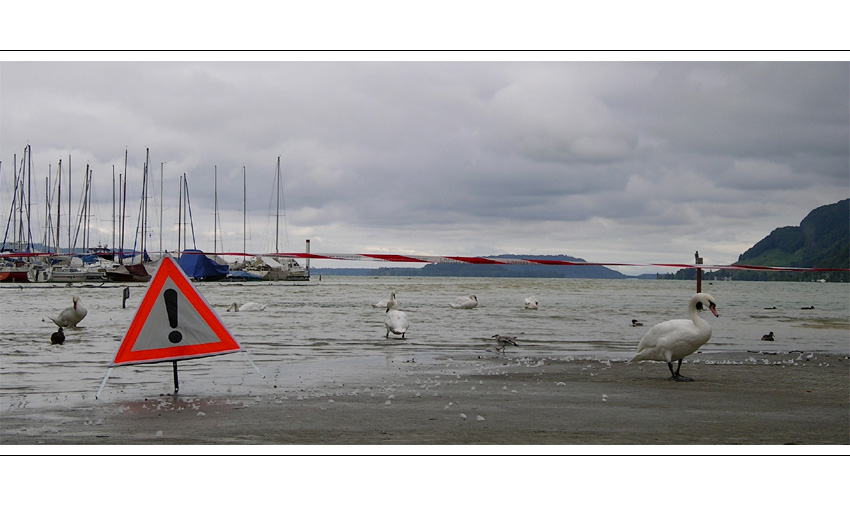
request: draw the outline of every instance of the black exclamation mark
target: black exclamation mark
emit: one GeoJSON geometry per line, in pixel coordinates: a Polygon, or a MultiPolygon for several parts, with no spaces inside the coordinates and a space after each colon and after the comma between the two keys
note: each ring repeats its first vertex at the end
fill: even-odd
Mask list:
{"type": "MultiPolygon", "coordinates": [[[[178,313],[177,292],[173,289],[166,289],[163,295],[168,315],[169,323],[172,329],[176,328],[178,324],[178,313]]],[[[182,339],[182,333],[176,330],[172,330],[169,334],[168,338],[171,343],[178,344],[182,339]]]]}

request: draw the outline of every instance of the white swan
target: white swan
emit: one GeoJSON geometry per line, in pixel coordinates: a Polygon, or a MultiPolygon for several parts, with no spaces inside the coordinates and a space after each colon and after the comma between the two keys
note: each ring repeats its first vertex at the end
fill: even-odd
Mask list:
{"type": "Polygon", "coordinates": [[[535,310],[539,308],[539,304],[536,298],[533,295],[526,298],[525,299],[525,309],[533,309],[535,310]]]}
{"type": "Polygon", "coordinates": [[[371,305],[374,308],[380,308],[395,309],[399,307],[396,298],[396,291],[392,291],[389,300],[382,300],[371,305]]]}
{"type": "Polygon", "coordinates": [[[450,306],[455,309],[470,309],[474,308],[478,306],[478,300],[476,295],[472,294],[467,297],[463,297],[457,298],[454,303],[450,303],[450,306]]]}
{"type": "Polygon", "coordinates": [[[390,331],[391,332],[396,335],[401,335],[403,340],[405,338],[405,334],[409,326],[409,320],[406,314],[402,311],[394,309],[389,309],[386,314],[385,321],[385,325],[387,332],[385,337],[389,338],[390,331]]]}
{"type": "Polygon", "coordinates": [[[227,309],[228,312],[232,311],[236,312],[245,311],[263,311],[268,305],[255,302],[250,302],[240,305],[235,302],[233,302],[227,309]]]}
{"type": "Polygon", "coordinates": [[[711,295],[704,293],[697,293],[689,299],[689,313],[690,319],[679,319],[666,321],[653,326],[639,343],[636,356],[631,361],[649,360],[666,362],[674,380],[679,381],[692,381],[692,379],[684,377],[679,374],[683,358],[693,353],[710,339],[712,332],[710,325],[698,315],[698,311],[709,309],[717,318],[716,304],[714,299],[711,295]],[[678,361],[678,367],[674,373],[672,361],[678,361]]]}
{"type": "Polygon", "coordinates": [[[75,327],[87,314],[87,310],[79,304],[80,298],[75,294],[72,299],[73,301],[73,306],[65,309],[55,318],[49,317],[58,327],[75,327]]]}

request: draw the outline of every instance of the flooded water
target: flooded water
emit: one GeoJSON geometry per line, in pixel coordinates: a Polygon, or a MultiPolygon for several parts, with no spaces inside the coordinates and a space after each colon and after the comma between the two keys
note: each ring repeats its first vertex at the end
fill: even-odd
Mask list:
{"type": "MultiPolygon", "coordinates": [[[[519,346],[507,349],[507,357],[535,360],[551,357],[589,356],[621,361],[632,357],[639,341],[652,325],[671,318],[687,318],[687,301],[694,291],[694,282],[674,281],[488,278],[327,277],[303,283],[201,283],[196,285],[265,376],[261,378],[241,353],[179,362],[180,391],[205,395],[252,394],[322,382],[343,381],[371,371],[396,367],[400,362],[500,358],[494,347],[493,334],[515,336],[519,346]],[[405,339],[385,339],[384,311],[370,306],[395,290],[400,305],[412,321],[405,339]],[[477,294],[479,306],[468,311],[448,307],[456,297],[477,294]],[[260,302],[269,306],[262,312],[226,312],[231,303],[260,302]],[[539,310],[525,310],[523,300],[533,294],[540,302],[539,310]],[[645,324],[641,327],[631,327],[632,318],[645,324]]],[[[123,284],[81,286],[0,285],[0,411],[45,405],[73,405],[92,401],[144,294],[147,285],[131,285],[127,309],[122,309],[123,284]],[[66,344],[50,346],[50,336],[57,328],[48,318],[69,306],[75,294],[89,312],[78,330],[68,329],[66,344]]],[[[713,328],[712,339],[702,349],[703,353],[725,351],[850,353],[850,292],[847,284],[815,283],[707,282],[702,288],[717,299],[719,318],[703,313],[713,328]],[[776,336],[773,342],[760,341],[771,330],[776,336]]],[[[167,393],[173,388],[171,363],[117,367],[111,374],[102,398],[112,400],[167,393]]]]}

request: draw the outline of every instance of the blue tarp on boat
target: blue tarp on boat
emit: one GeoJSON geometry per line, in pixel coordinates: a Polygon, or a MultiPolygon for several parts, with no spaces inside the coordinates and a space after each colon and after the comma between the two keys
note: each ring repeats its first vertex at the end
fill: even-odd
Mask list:
{"type": "Polygon", "coordinates": [[[215,281],[223,279],[227,276],[229,270],[229,266],[219,264],[210,259],[200,250],[195,250],[189,249],[184,251],[178,261],[178,263],[187,276],[197,281],[215,281]]]}

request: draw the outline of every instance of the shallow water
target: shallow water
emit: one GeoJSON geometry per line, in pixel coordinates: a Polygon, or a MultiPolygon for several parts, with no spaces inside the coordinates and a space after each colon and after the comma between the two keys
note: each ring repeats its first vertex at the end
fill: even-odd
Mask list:
{"type": "MultiPolygon", "coordinates": [[[[642,280],[529,279],[507,278],[327,277],[304,283],[199,283],[197,287],[266,377],[258,376],[242,353],[178,362],[181,391],[204,395],[251,394],[347,380],[372,371],[386,370],[404,363],[450,359],[496,359],[493,334],[515,336],[519,346],[508,349],[505,356],[517,358],[588,356],[609,360],[631,359],[638,342],[652,325],[667,319],[687,317],[687,301],[694,291],[694,282],[642,280]],[[370,304],[387,299],[392,289],[412,323],[405,339],[385,339],[384,310],[372,308],[370,304]],[[449,305],[456,297],[475,293],[481,304],[473,310],[450,309],[449,305]],[[253,301],[269,304],[264,312],[226,312],[228,305],[253,301]],[[524,310],[523,300],[533,294],[540,302],[540,310],[524,310]],[[631,327],[632,318],[644,322],[644,327],[631,327]]],[[[131,296],[122,310],[122,284],[67,286],[1,284],[0,289],[0,411],[47,405],[70,405],[92,401],[145,292],[146,285],[130,285],[131,296]],[[79,330],[68,329],[66,344],[51,346],[49,339],[56,326],[48,319],[70,305],[74,294],[89,311],[79,330]]],[[[719,318],[703,313],[714,329],[712,337],[701,351],[814,352],[850,353],[850,293],[846,284],[817,283],[705,282],[703,288],[717,299],[719,318]],[[773,330],[775,342],[761,341],[761,336],[773,330]]],[[[117,367],[111,374],[102,398],[116,400],[169,392],[173,388],[171,363],[117,367]]]]}

